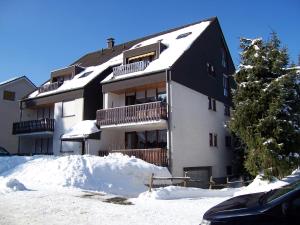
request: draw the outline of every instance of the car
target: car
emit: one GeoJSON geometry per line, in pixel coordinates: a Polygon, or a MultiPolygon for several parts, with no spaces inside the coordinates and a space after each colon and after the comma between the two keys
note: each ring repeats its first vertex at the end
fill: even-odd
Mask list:
{"type": "Polygon", "coordinates": [[[200,225],[239,225],[237,224],[246,225],[296,225],[300,224],[300,180],[289,185],[284,186],[280,188],[271,190],[263,193],[256,193],[238,196],[225,201],[211,208],[203,215],[203,219],[200,225]]]}
{"type": "Polygon", "coordinates": [[[0,146],[0,156],[10,156],[10,154],[7,150],[0,146]]]}

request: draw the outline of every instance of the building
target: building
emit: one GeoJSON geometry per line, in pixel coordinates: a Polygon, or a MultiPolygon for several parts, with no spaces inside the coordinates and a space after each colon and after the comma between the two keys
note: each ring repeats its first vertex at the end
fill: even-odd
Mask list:
{"type": "Polygon", "coordinates": [[[103,103],[103,109],[97,110],[97,122],[101,130],[101,154],[108,152],[121,152],[142,158],[150,162],[169,167],[171,172],[174,176],[182,176],[186,171],[189,176],[199,179],[208,180],[209,176],[218,177],[224,177],[232,174],[231,161],[232,157],[230,132],[225,128],[225,122],[229,119],[231,102],[230,91],[230,75],[234,73],[235,69],[223,35],[218,20],[214,18],[160,34],[138,43],[128,50],[126,50],[113,61],[119,60],[119,66],[113,67],[113,72],[102,81],[103,103]]]}
{"type": "Polygon", "coordinates": [[[199,179],[207,180],[209,176],[218,177],[224,177],[232,173],[231,162],[232,153],[231,148],[231,135],[224,125],[230,116],[231,98],[229,89],[232,83],[231,75],[235,69],[217,17],[202,21],[166,31],[115,46],[114,39],[108,39],[108,48],[85,55],[68,67],[52,72],[50,80],[22,102],[22,115],[20,124],[31,127],[32,120],[37,120],[37,130],[27,128],[17,132],[20,136],[20,153],[27,149],[21,146],[31,146],[33,154],[41,153],[62,154],[70,153],[77,154],[87,153],[104,155],[110,152],[121,152],[141,158],[149,162],[168,167],[174,176],[182,176],[186,171],[189,176],[199,179]],[[81,140],[73,139],[67,134],[82,121],[95,120],[101,132],[101,139],[95,138],[93,134],[78,135],[81,140]],[[89,137],[93,140],[89,147],[85,146],[86,141],[89,137]],[[50,125],[44,130],[39,130],[44,123],[50,125]]]}
{"type": "Polygon", "coordinates": [[[12,154],[17,153],[18,147],[18,138],[12,135],[12,126],[14,121],[18,120],[20,116],[20,112],[19,101],[30,93],[34,91],[36,87],[25,75],[20,77],[16,77],[0,83],[0,122],[2,130],[0,136],[0,146],[3,147],[12,154]]]}

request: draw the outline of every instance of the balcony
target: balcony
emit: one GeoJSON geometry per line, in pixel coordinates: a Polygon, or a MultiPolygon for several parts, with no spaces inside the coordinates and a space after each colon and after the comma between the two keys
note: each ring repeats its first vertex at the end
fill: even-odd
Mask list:
{"type": "Polygon", "coordinates": [[[39,87],[38,89],[39,93],[42,93],[58,89],[63,83],[64,82],[54,82],[52,83],[46,84],[39,87]]]}
{"type": "Polygon", "coordinates": [[[13,134],[16,135],[22,135],[36,133],[53,133],[54,129],[54,119],[45,118],[45,119],[36,120],[26,121],[19,122],[13,123],[13,134]]]}
{"type": "Polygon", "coordinates": [[[107,109],[97,110],[97,123],[99,126],[112,125],[131,123],[154,121],[167,120],[167,108],[165,103],[159,101],[153,102],[141,104],[113,108],[107,109]]]}
{"type": "Polygon", "coordinates": [[[145,69],[149,64],[151,62],[147,61],[139,61],[137,62],[136,62],[124,65],[121,65],[113,68],[113,74],[114,76],[118,76],[130,73],[141,71],[145,70],[145,69]]]}
{"type": "Polygon", "coordinates": [[[150,149],[126,149],[107,151],[99,151],[99,156],[105,156],[109,154],[110,153],[121,153],[125,155],[131,156],[135,156],[135,157],[143,160],[149,163],[154,164],[160,166],[168,166],[167,151],[167,149],[159,148],[152,148],[150,149]]]}

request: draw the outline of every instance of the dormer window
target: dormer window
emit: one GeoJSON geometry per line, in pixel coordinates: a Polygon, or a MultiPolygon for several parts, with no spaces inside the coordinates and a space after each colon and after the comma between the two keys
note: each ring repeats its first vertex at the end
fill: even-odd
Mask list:
{"type": "Polygon", "coordinates": [[[148,53],[136,56],[131,57],[127,59],[127,64],[141,61],[148,62],[150,62],[154,60],[155,56],[156,53],[154,52],[150,52],[148,53]]]}
{"type": "Polygon", "coordinates": [[[138,48],[134,48],[123,52],[123,65],[118,66],[113,68],[113,75],[116,76],[132,73],[145,70],[149,63],[159,58],[160,53],[166,48],[160,41],[156,42],[156,43],[144,46],[138,48]]]}

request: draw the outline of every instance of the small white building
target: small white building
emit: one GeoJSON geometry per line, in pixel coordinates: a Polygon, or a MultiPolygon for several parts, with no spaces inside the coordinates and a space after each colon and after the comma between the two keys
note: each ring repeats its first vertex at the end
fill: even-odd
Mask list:
{"type": "Polygon", "coordinates": [[[35,90],[36,86],[25,76],[16,77],[0,83],[0,122],[1,126],[0,139],[0,146],[4,148],[12,154],[17,153],[18,147],[18,138],[12,134],[12,130],[13,122],[19,119],[20,115],[20,100],[27,96],[27,95],[35,90]]]}

